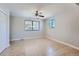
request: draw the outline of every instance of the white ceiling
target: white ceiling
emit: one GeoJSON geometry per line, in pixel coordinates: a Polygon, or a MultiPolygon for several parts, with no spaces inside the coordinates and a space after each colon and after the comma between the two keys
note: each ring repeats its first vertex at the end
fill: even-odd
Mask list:
{"type": "Polygon", "coordinates": [[[64,11],[72,10],[77,9],[75,10],[79,9],[79,7],[78,9],[79,5],[78,7],[77,5],[72,3],[68,4],[69,3],[62,3],[64,4],[60,3],[59,4],[57,3],[11,3],[7,4],[9,3],[3,3],[5,4],[0,4],[0,7],[4,7],[10,10],[12,16],[16,16],[27,17],[34,17],[34,14],[36,10],[41,11],[39,12],[43,12],[42,13],[45,17],[46,18],[57,15],[58,14],[64,11]]]}

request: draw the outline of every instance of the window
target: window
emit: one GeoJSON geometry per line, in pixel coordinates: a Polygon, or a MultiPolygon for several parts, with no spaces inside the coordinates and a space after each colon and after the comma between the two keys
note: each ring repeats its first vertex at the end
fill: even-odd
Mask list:
{"type": "Polygon", "coordinates": [[[38,31],[40,28],[40,21],[34,21],[28,20],[30,21],[25,20],[25,30],[28,31],[38,31]]]}
{"type": "Polygon", "coordinates": [[[25,21],[25,30],[32,30],[32,21],[25,21]]]}
{"type": "Polygon", "coordinates": [[[49,27],[51,28],[55,28],[55,19],[50,19],[49,22],[49,27]]]}
{"type": "Polygon", "coordinates": [[[33,21],[33,30],[39,30],[39,25],[40,25],[38,21],[33,21]]]}

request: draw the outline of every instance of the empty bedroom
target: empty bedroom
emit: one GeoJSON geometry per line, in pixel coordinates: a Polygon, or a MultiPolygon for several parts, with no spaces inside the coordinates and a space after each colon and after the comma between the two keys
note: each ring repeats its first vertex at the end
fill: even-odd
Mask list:
{"type": "Polygon", "coordinates": [[[0,3],[0,56],[79,56],[79,3],[0,3]]]}

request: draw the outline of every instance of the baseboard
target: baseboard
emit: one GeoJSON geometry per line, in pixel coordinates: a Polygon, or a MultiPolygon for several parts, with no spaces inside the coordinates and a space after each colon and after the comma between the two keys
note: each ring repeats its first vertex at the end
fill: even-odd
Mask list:
{"type": "Polygon", "coordinates": [[[56,39],[52,39],[52,37],[50,37],[46,36],[46,38],[54,41],[65,45],[75,49],[78,50],[79,50],[79,47],[77,47],[71,44],[61,41],[60,41],[56,39]]]}
{"type": "Polygon", "coordinates": [[[22,40],[23,39],[11,39],[10,41],[22,40]]]}
{"type": "Polygon", "coordinates": [[[28,39],[26,40],[31,39],[39,39],[44,37],[40,36],[38,37],[29,37],[21,38],[15,39],[11,39],[11,41],[22,40],[28,39]]]}

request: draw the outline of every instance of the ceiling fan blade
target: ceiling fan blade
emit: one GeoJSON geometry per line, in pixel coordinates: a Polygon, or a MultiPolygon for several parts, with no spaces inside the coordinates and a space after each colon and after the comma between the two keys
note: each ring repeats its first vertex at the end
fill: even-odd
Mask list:
{"type": "Polygon", "coordinates": [[[39,15],[41,17],[45,17],[43,15],[39,15]]]}
{"type": "Polygon", "coordinates": [[[79,6],[79,3],[75,3],[75,4],[79,6]]]}

